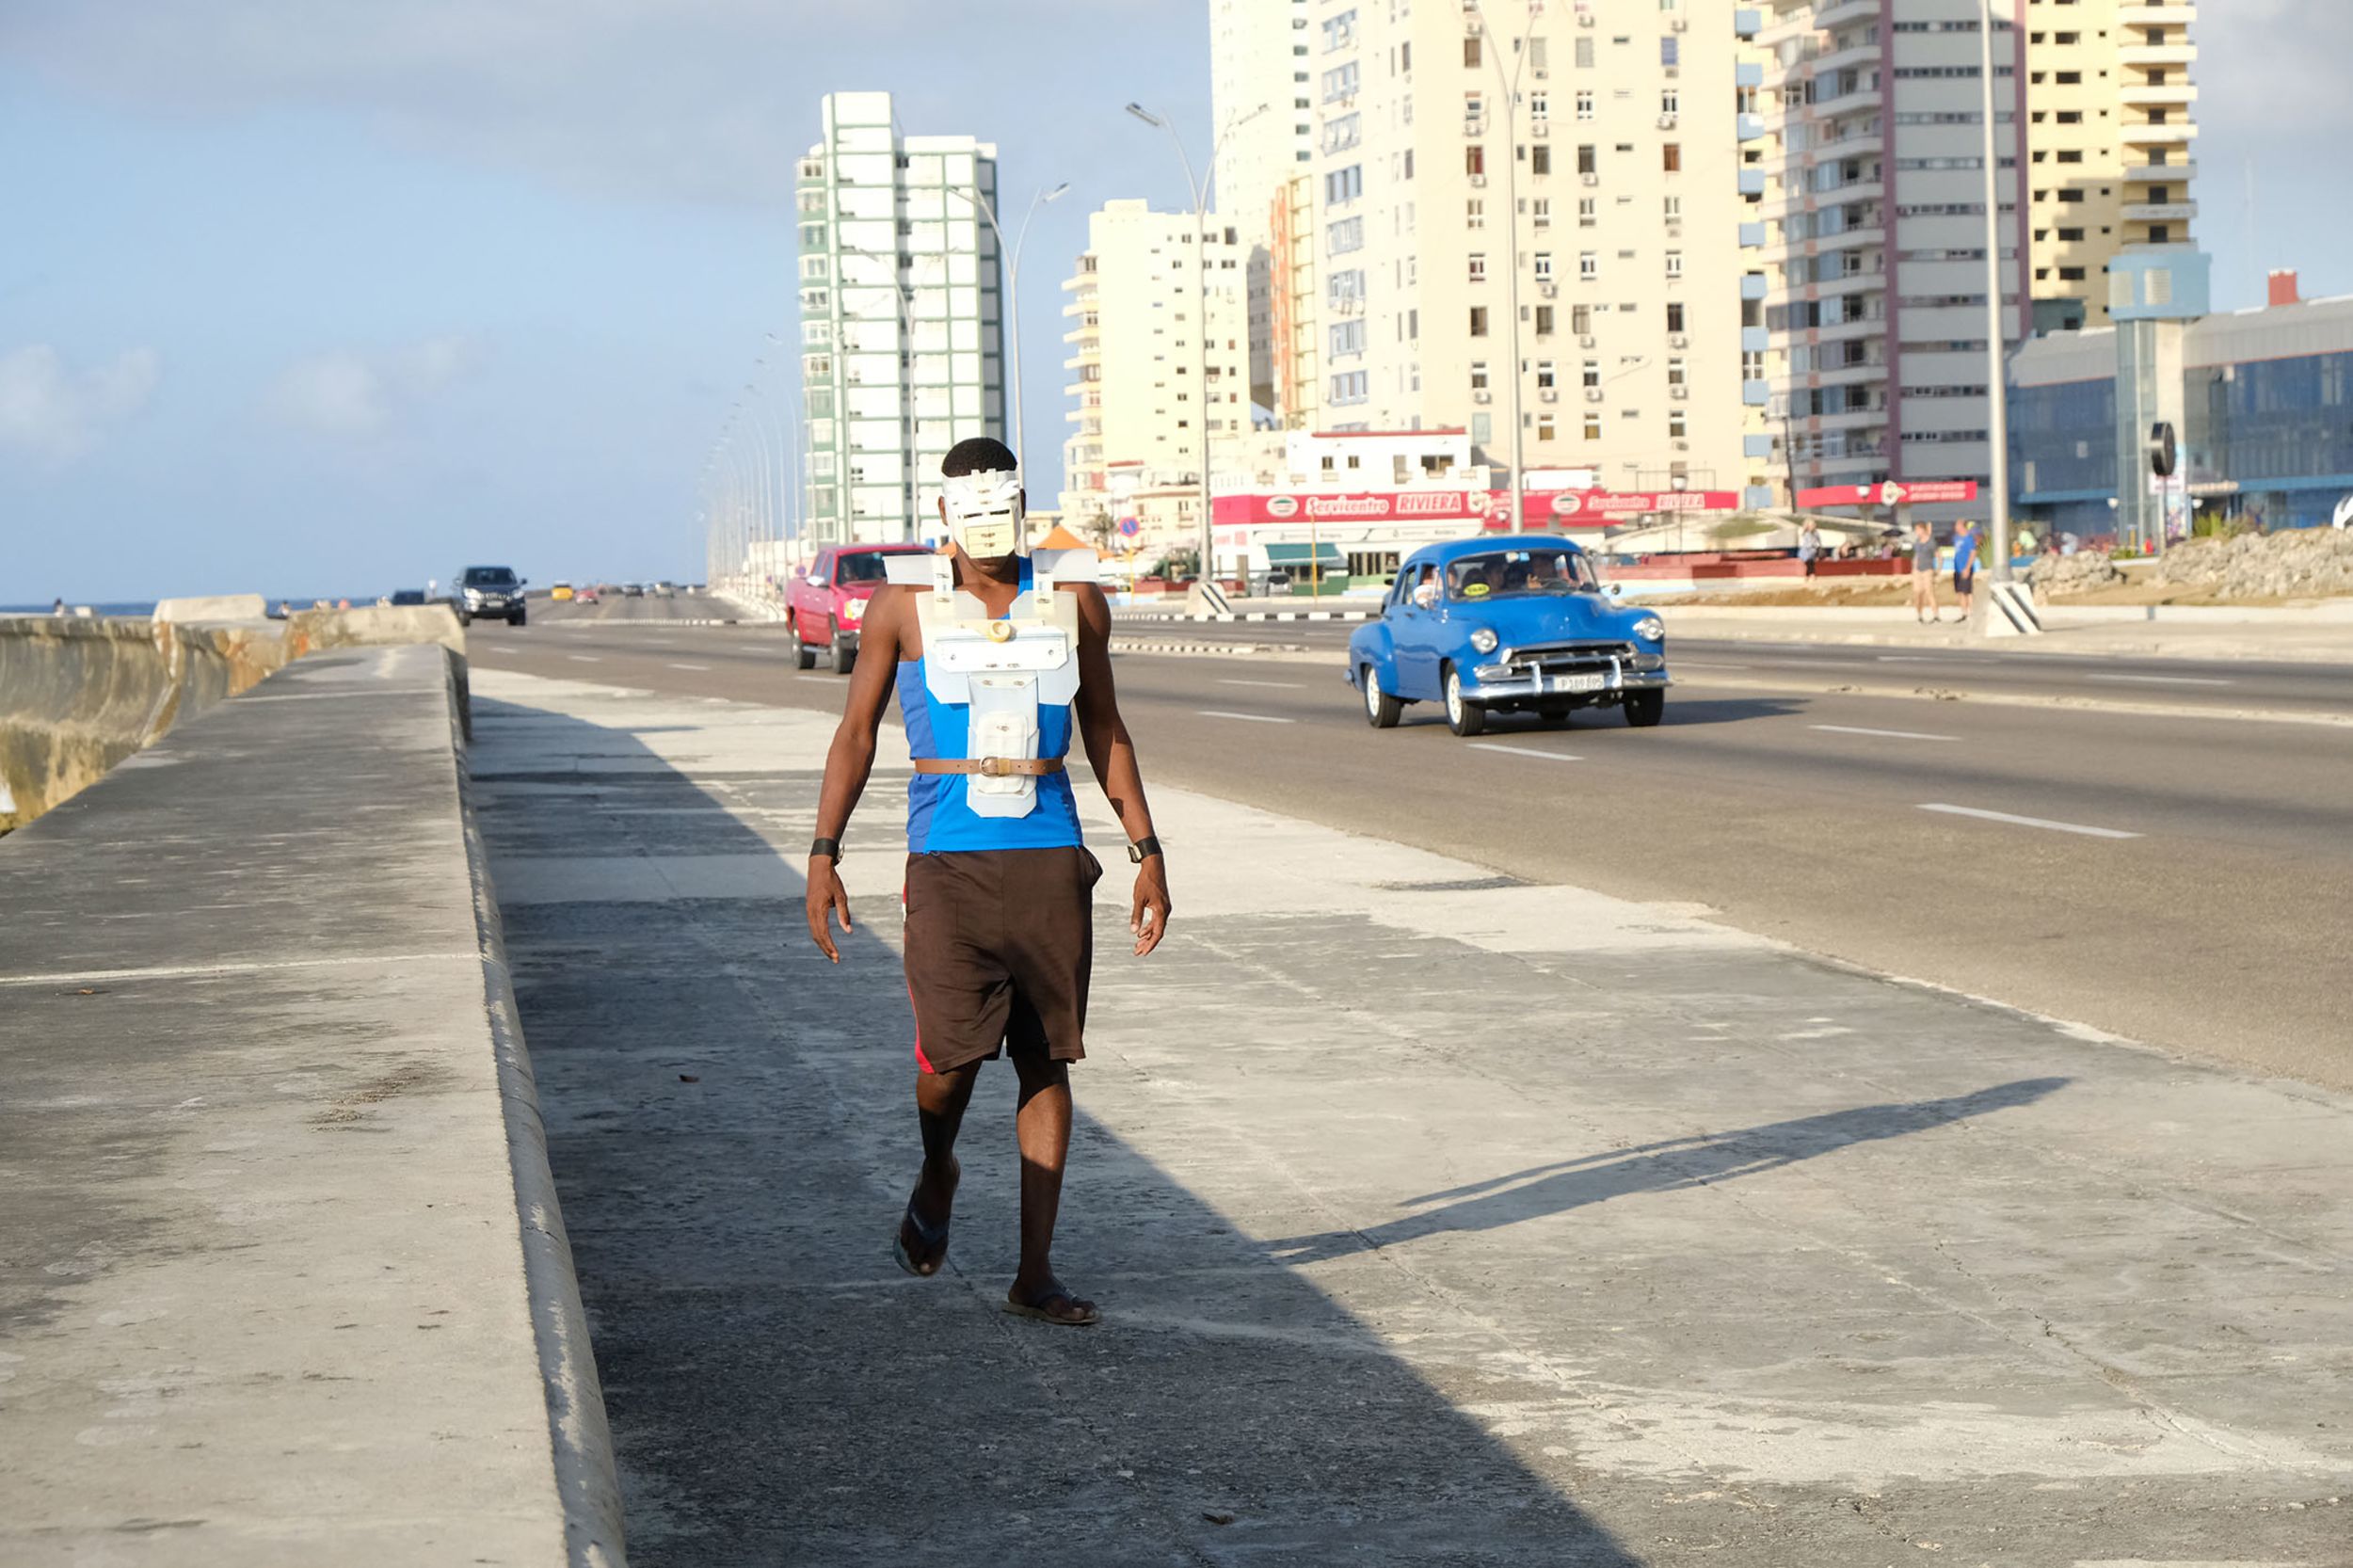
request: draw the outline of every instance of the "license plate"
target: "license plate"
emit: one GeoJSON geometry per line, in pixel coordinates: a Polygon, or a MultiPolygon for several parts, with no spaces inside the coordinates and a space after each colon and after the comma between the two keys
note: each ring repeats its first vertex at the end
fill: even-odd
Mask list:
{"type": "Polygon", "coordinates": [[[1545,677],[1545,691],[1553,694],[1590,693],[1605,689],[1608,684],[1608,677],[1600,673],[1576,673],[1545,677]]]}

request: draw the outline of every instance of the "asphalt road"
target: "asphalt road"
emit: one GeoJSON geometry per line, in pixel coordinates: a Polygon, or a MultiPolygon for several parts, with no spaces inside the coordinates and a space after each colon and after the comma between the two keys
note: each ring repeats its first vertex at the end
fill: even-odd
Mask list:
{"type": "MultiPolygon", "coordinates": [[[[1685,644],[1664,725],[1647,732],[1591,712],[1561,732],[1506,719],[1475,744],[1451,737],[1433,707],[1413,707],[1396,731],[1368,728],[1336,665],[1247,658],[1122,656],[1117,678],[1148,778],[1456,856],[1534,883],[1563,883],[1651,902],[1692,906],[1813,952],[1935,983],[2212,1060],[2353,1088],[2345,975],[2353,971],[2353,726],[2242,721],[2221,712],[2241,707],[2347,712],[2353,671],[2128,659],[2021,670],[1999,654],[1920,654],[1919,685],[2027,680],[2089,700],[2161,701],[2217,711],[2171,715],[1825,693],[1820,670],[1881,663],[1872,649],[1685,644]],[[2233,680],[2230,688],[2100,680],[2130,674],[2233,680]],[[1787,692],[1754,690],[1774,670],[1795,668],[1787,692]]],[[[532,628],[476,627],[470,647],[485,664],[675,694],[838,710],[841,678],[795,669],[777,628],[597,624],[694,616],[709,607],[689,598],[537,612],[532,628]]],[[[861,835],[896,831],[896,806],[874,800],[852,829],[861,835]]],[[[1182,919],[1184,860],[1215,845],[1172,845],[1172,873],[1182,919]]]]}

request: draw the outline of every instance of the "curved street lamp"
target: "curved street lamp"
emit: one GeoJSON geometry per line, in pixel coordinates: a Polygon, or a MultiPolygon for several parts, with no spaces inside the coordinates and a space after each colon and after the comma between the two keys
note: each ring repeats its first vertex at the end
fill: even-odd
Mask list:
{"type": "MultiPolygon", "coordinates": [[[[1021,253],[1031,221],[1041,205],[1055,200],[1071,189],[1068,182],[1061,182],[1049,189],[1042,188],[1034,195],[1010,248],[1010,263],[1007,273],[1005,328],[1008,342],[1007,373],[1013,384],[1012,444],[1017,463],[1026,467],[1023,430],[1018,314],[1018,276],[1021,253]]],[[[988,223],[997,239],[1000,255],[1008,253],[1007,242],[992,205],[974,193],[952,188],[949,193],[970,201],[988,223]]]]}

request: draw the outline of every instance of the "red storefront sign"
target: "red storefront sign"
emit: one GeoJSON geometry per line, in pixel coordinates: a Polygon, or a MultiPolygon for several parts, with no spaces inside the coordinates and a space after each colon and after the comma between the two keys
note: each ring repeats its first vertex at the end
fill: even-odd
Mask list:
{"type": "Polygon", "coordinates": [[[1838,486],[1799,490],[1796,503],[1801,508],[1825,506],[1888,505],[1902,504],[1939,504],[1971,502],[1978,498],[1978,484],[1975,480],[1891,482],[1876,486],[1838,486]]]}
{"type": "MultiPolygon", "coordinates": [[[[1351,493],[1287,492],[1219,496],[1213,500],[1213,521],[1221,526],[1389,523],[1459,523],[1466,529],[1491,530],[1508,526],[1511,516],[1510,491],[1416,490],[1351,493]]],[[[1601,526],[1639,516],[1660,513],[1737,511],[1739,499],[1736,491],[1605,492],[1597,490],[1529,491],[1524,499],[1530,526],[1601,526]]]]}

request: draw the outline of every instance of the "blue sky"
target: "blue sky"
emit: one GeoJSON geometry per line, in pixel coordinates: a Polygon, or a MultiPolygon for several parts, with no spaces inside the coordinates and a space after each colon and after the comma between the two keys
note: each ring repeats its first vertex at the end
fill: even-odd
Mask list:
{"type": "MultiPolygon", "coordinates": [[[[940,0],[8,0],[0,19],[0,604],[220,591],[372,594],[498,557],[537,579],[699,575],[694,477],[770,333],[792,328],[791,165],[816,135],[817,97],[830,89],[892,89],[910,133],[968,132],[999,142],[1008,208],[1043,184],[1073,183],[1031,232],[1022,289],[1033,494],[1057,488],[1062,412],[1060,287],[1096,205],[1127,195],[1181,206],[1184,184],[1165,138],[1119,112],[1130,97],[1172,113],[1200,153],[1209,121],[1206,7],[1195,0],[1004,0],[986,9],[940,0]]],[[[2219,306],[2257,302],[2265,265],[2300,264],[2309,293],[2353,293],[2353,219],[2338,153],[2353,117],[2331,74],[2353,49],[2353,8],[2280,0],[2205,0],[2200,235],[2216,253],[2219,306]],[[2246,224],[2248,168],[2255,168],[2255,226],[2246,224]]]]}

